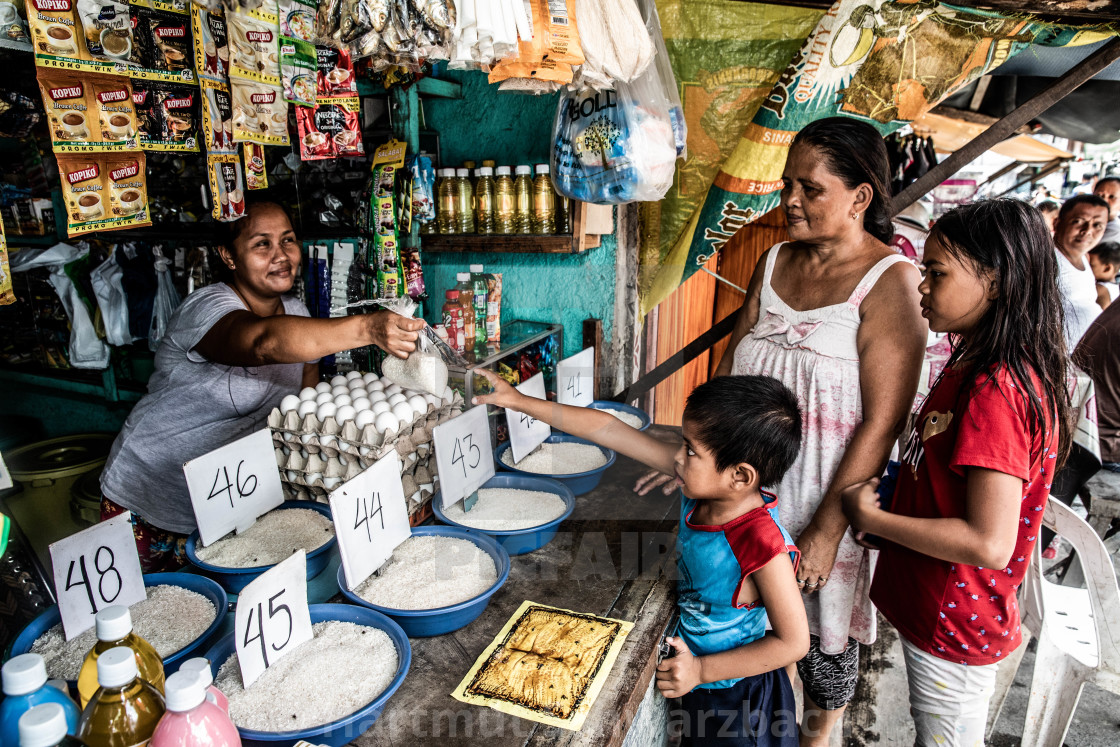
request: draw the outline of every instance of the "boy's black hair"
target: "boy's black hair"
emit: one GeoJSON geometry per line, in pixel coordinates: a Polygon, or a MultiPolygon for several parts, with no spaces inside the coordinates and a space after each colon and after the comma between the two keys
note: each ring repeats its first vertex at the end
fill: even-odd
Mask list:
{"type": "Polygon", "coordinates": [[[801,414],[796,397],[779,380],[766,376],[740,375],[718,377],[697,387],[687,399],[683,417],[695,425],[696,437],[704,447],[714,454],[716,468],[721,472],[737,464],[748,463],[758,471],[761,486],[770,486],[779,482],[797,458],[801,444],[802,424],[801,414]]]}
{"type": "Polygon", "coordinates": [[[1050,200],[1045,200],[1036,207],[1040,213],[1058,212],[1060,210],[1060,206],[1056,201],[1050,200]]]}
{"type": "Polygon", "coordinates": [[[1120,267],[1120,243],[1111,241],[1107,242],[1101,242],[1088,253],[1096,256],[1101,262],[1115,266],[1120,267]]]}
{"type": "Polygon", "coordinates": [[[1111,183],[1116,183],[1120,184],[1120,177],[1113,176],[1110,176],[1099,179],[1094,186],[1094,190],[1099,187],[1106,184],[1111,183]]]}
{"type": "Polygon", "coordinates": [[[1107,217],[1109,210],[1109,205],[1104,199],[1098,196],[1090,194],[1077,194],[1065,201],[1059,211],[1059,222],[1063,220],[1071,212],[1073,208],[1081,204],[1085,204],[1104,209],[1107,217]]]}

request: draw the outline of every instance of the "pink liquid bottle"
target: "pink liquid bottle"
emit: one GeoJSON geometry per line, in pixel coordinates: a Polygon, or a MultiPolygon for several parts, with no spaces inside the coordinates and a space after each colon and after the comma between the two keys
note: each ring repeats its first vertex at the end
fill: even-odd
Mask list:
{"type": "Polygon", "coordinates": [[[183,662],[180,666],[178,671],[195,672],[203,679],[207,699],[221,707],[227,714],[229,711],[229,701],[225,694],[213,684],[214,678],[210,662],[206,658],[196,657],[183,662]]]}
{"type": "Polygon", "coordinates": [[[205,678],[197,671],[180,671],[167,678],[165,695],[167,711],[154,730],[149,747],[240,747],[241,743],[239,733],[226,712],[206,697],[205,678]]]}

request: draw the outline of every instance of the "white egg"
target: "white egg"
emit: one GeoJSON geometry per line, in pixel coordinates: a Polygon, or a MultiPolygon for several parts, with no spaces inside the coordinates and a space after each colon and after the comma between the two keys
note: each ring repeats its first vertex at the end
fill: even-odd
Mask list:
{"type": "Polygon", "coordinates": [[[325,421],[326,418],[334,416],[337,411],[337,406],[332,402],[325,402],[319,405],[316,411],[316,417],[321,421],[325,421]]]}
{"type": "Polygon", "coordinates": [[[308,484],[312,484],[321,479],[322,477],[322,473],[315,472],[306,474],[305,479],[308,484]]]}
{"type": "Polygon", "coordinates": [[[298,396],[301,401],[313,400],[318,393],[316,389],[312,387],[304,387],[300,392],[298,396]]]}
{"type": "Polygon", "coordinates": [[[375,380],[367,383],[366,387],[367,391],[382,391],[386,388],[383,382],[379,380],[375,380]]]}
{"type": "Polygon", "coordinates": [[[310,442],[316,438],[315,434],[306,433],[300,436],[300,441],[304,444],[312,443],[310,442]]]}
{"type": "Polygon", "coordinates": [[[341,478],[337,477],[324,477],[322,481],[324,489],[328,490],[332,490],[336,487],[341,483],[341,478]]]}
{"type": "Polygon", "coordinates": [[[365,390],[365,384],[360,378],[356,378],[348,381],[347,386],[351,391],[358,389],[365,390]]]}
{"type": "Polygon", "coordinates": [[[331,388],[330,384],[326,382],[319,382],[315,387],[316,392],[321,393],[326,392],[330,392],[331,388]]]}
{"type": "Polygon", "coordinates": [[[339,462],[342,466],[348,466],[348,460],[345,455],[340,453],[337,458],[339,462]]]}
{"type": "Polygon", "coordinates": [[[378,382],[379,378],[377,374],[373,372],[366,372],[362,377],[363,381],[368,384],[374,382],[378,382]]]}
{"type": "Polygon", "coordinates": [[[332,387],[341,385],[345,385],[347,378],[343,375],[336,375],[330,380],[330,384],[332,387]]]}
{"type": "Polygon", "coordinates": [[[414,417],[414,413],[411,407],[405,402],[400,402],[393,406],[392,410],[392,414],[397,417],[402,424],[410,423],[414,417]]]}
{"type": "Polygon", "coordinates": [[[355,371],[350,371],[345,374],[345,378],[347,381],[351,381],[355,379],[361,379],[362,375],[361,372],[355,371]]]}
{"type": "Polygon", "coordinates": [[[384,413],[390,413],[391,408],[386,401],[375,401],[371,406],[371,410],[376,416],[384,413]]]}
{"type": "Polygon", "coordinates": [[[307,460],[309,457],[309,452],[305,449],[301,448],[299,452],[302,459],[307,460]]]}
{"type": "Polygon", "coordinates": [[[281,413],[286,414],[291,411],[298,409],[301,401],[297,395],[286,395],[281,401],[279,407],[281,413]]]}
{"type": "Polygon", "coordinates": [[[325,447],[334,445],[336,441],[335,436],[325,434],[320,436],[320,444],[325,447]]]}
{"type": "Polygon", "coordinates": [[[331,390],[331,394],[336,396],[340,394],[349,394],[349,389],[344,385],[338,385],[332,386],[331,390]]]}
{"type": "Polygon", "coordinates": [[[363,410],[369,410],[372,404],[371,400],[364,396],[354,396],[351,403],[355,410],[359,412],[363,410]]]}
{"type": "Polygon", "coordinates": [[[327,402],[333,401],[333,394],[329,391],[318,394],[314,401],[316,405],[321,405],[327,402]]]}
{"type": "Polygon", "coordinates": [[[387,400],[390,406],[394,406],[398,404],[407,400],[407,397],[402,393],[394,393],[389,396],[387,400]]]}
{"type": "Polygon", "coordinates": [[[399,420],[390,412],[384,412],[377,415],[375,422],[375,427],[377,431],[383,433],[388,430],[396,432],[399,428],[399,420]]]}
{"type": "Polygon", "coordinates": [[[402,391],[402,387],[395,383],[391,383],[388,387],[385,388],[387,395],[398,393],[402,391]]]}
{"type": "Polygon", "coordinates": [[[288,482],[294,482],[297,480],[298,476],[296,472],[289,470],[285,472],[288,482]]]}
{"type": "Polygon", "coordinates": [[[426,393],[422,395],[425,401],[437,407],[439,407],[441,403],[441,399],[430,393],[426,393]]]}
{"type": "Polygon", "coordinates": [[[309,414],[313,414],[317,410],[318,403],[314,401],[304,401],[300,403],[297,412],[298,416],[302,418],[309,414]]]}
{"type": "Polygon", "coordinates": [[[368,397],[371,402],[385,401],[387,398],[386,394],[382,391],[368,391],[368,397]]]}
{"type": "Polygon", "coordinates": [[[352,405],[352,400],[350,396],[346,394],[341,394],[336,396],[332,399],[337,407],[341,407],[345,405],[352,405]]]}
{"type": "Polygon", "coordinates": [[[335,416],[336,420],[341,424],[353,420],[357,414],[355,410],[351,405],[347,404],[338,407],[335,416]]]}
{"type": "Polygon", "coordinates": [[[376,414],[368,409],[357,412],[354,420],[355,424],[359,429],[363,429],[374,422],[376,418],[376,414]]]}
{"type": "Polygon", "coordinates": [[[406,400],[416,414],[423,414],[427,412],[428,404],[422,396],[418,395],[413,395],[406,400]]]}
{"type": "Polygon", "coordinates": [[[446,386],[442,397],[443,401],[449,403],[453,401],[453,392],[450,386],[446,386]]]}

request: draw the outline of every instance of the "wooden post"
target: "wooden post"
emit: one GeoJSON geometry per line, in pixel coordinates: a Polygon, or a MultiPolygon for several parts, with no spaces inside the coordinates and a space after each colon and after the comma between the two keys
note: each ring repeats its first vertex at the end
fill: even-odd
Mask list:
{"type": "Polygon", "coordinates": [[[893,198],[892,209],[896,215],[986,151],[1016,132],[1021,127],[1059,101],[1071,92],[1103,70],[1120,57],[1120,38],[1114,37],[1095,52],[1072,68],[1046,88],[993,124],[987,129],[914,182],[893,198]]]}
{"type": "Polygon", "coordinates": [[[1014,191],[1024,184],[1033,183],[1044,178],[1058,169],[1065,163],[1065,159],[1057,158],[1048,163],[1044,168],[1026,179],[1021,180],[1013,186],[996,196],[1000,196],[1014,191]]]}
{"type": "Polygon", "coordinates": [[[583,348],[591,347],[594,349],[595,367],[593,374],[593,391],[594,399],[601,399],[602,381],[603,377],[600,373],[609,370],[607,363],[604,359],[602,320],[595,318],[587,318],[582,323],[583,348]]]}

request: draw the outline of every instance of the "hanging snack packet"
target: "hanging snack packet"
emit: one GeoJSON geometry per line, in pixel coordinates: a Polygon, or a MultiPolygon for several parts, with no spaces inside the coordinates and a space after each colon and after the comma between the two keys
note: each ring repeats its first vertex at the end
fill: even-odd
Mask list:
{"type": "Polygon", "coordinates": [[[330,47],[316,46],[318,73],[317,79],[319,96],[350,95],[357,95],[356,80],[353,65],[349,51],[336,49],[330,47]]]}
{"type": "Polygon", "coordinates": [[[212,214],[215,220],[226,222],[236,220],[244,216],[245,208],[245,190],[241,159],[235,152],[231,154],[207,154],[207,160],[210,188],[213,204],[212,214]]]}
{"type": "Polygon", "coordinates": [[[156,105],[163,123],[162,142],[150,144],[149,150],[186,151],[198,152],[199,148],[199,88],[191,86],[162,83],[155,88],[156,105]]]}
{"type": "Polygon", "coordinates": [[[85,51],[84,36],[81,25],[77,20],[76,10],[69,0],[28,0],[27,9],[33,49],[36,55],[65,60],[78,60],[83,58],[85,51]]]}
{"type": "Polygon", "coordinates": [[[131,54],[131,28],[128,3],[114,0],[78,0],[75,4],[87,51],[91,59],[117,63],[127,63],[131,54]]]}
{"type": "Polygon", "coordinates": [[[231,62],[230,77],[259,82],[275,86],[280,86],[280,69],[277,15],[255,11],[250,14],[235,12],[228,13],[226,18],[231,48],[231,62]]]}
{"type": "Polygon", "coordinates": [[[154,17],[155,12],[152,8],[140,5],[131,5],[130,10],[131,50],[128,62],[131,68],[153,69],[155,52],[153,47],[150,29],[150,22],[154,17]]]}
{"type": "Polygon", "coordinates": [[[278,12],[281,35],[289,38],[312,43],[314,42],[317,4],[314,0],[277,0],[278,12]]]}
{"type": "Polygon", "coordinates": [[[184,80],[193,80],[193,64],[194,52],[189,17],[181,14],[152,11],[147,20],[148,41],[151,51],[150,68],[180,74],[184,80]]]}
{"type": "Polygon", "coordinates": [[[163,141],[163,124],[153,89],[156,84],[142,80],[132,80],[132,101],[137,121],[138,137],[141,149],[149,149],[149,145],[163,141]]]}
{"type": "Polygon", "coordinates": [[[254,190],[267,189],[268,185],[264,147],[257,143],[242,143],[242,151],[245,177],[247,189],[254,190]]]}
{"type": "Polygon", "coordinates": [[[118,154],[59,154],[57,158],[66,210],[68,237],[96,231],[113,230],[151,225],[147,208],[145,160],[141,152],[118,154]]]}
{"type": "Polygon", "coordinates": [[[131,100],[132,92],[127,78],[104,75],[67,73],[39,67],[37,72],[54,153],[136,149],[136,123],[131,100]]]}
{"type": "Polygon", "coordinates": [[[316,108],[296,107],[296,115],[300,141],[300,156],[303,161],[321,160],[342,157],[355,157],[364,155],[364,148],[361,139],[359,115],[359,99],[355,97],[321,98],[316,108]]]}
{"type": "Polygon", "coordinates": [[[4,227],[2,219],[0,219],[0,306],[13,304],[17,300],[14,293],[6,243],[4,227]]]}
{"type": "Polygon", "coordinates": [[[402,251],[402,259],[404,270],[404,276],[405,294],[416,300],[420,300],[426,296],[426,292],[419,248],[409,248],[402,251]]]}
{"type": "Polygon", "coordinates": [[[307,42],[283,37],[280,44],[281,58],[281,77],[285,100],[300,106],[309,107],[314,106],[316,102],[317,78],[318,65],[314,46],[307,42]]]}
{"type": "Polygon", "coordinates": [[[411,175],[412,185],[411,210],[411,222],[427,223],[436,219],[434,188],[435,180],[435,173],[430,159],[427,155],[409,156],[405,163],[411,175]]]}
{"type": "Polygon", "coordinates": [[[227,27],[224,16],[220,11],[213,12],[196,7],[192,9],[192,32],[194,44],[195,67],[200,77],[224,80],[229,77],[229,48],[227,27]]]}
{"type": "Polygon", "coordinates": [[[229,84],[206,78],[200,80],[202,105],[202,124],[207,152],[230,152],[234,151],[233,132],[233,107],[229,84]]]}
{"type": "Polygon", "coordinates": [[[288,103],[284,101],[280,88],[259,83],[253,83],[242,80],[231,80],[233,103],[233,142],[256,142],[266,145],[290,145],[288,133],[288,103]]]}
{"type": "Polygon", "coordinates": [[[571,83],[573,74],[571,66],[582,64],[584,59],[576,26],[573,0],[526,0],[525,4],[531,11],[531,24],[533,32],[529,40],[521,39],[518,44],[519,55],[501,60],[491,69],[488,82],[495,83],[511,78],[522,78],[561,83],[571,83]]]}
{"type": "Polygon", "coordinates": [[[133,150],[138,148],[137,134],[138,128],[135,110],[132,101],[132,91],[129,79],[119,76],[98,76],[91,79],[95,103],[98,114],[100,130],[103,141],[119,144],[120,149],[133,150]]]}
{"type": "Polygon", "coordinates": [[[502,273],[485,274],[488,289],[487,298],[486,331],[488,343],[500,343],[502,279],[502,273]]]}
{"type": "Polygon", "coordinates": [[[145,157],[141,152],[106,156],[106,166],[109,177],[107,181],[110,213],[114,219],[128,219],[130,227],[137,227],[151,224],[148,209],[145,174],[145,157]]]}

